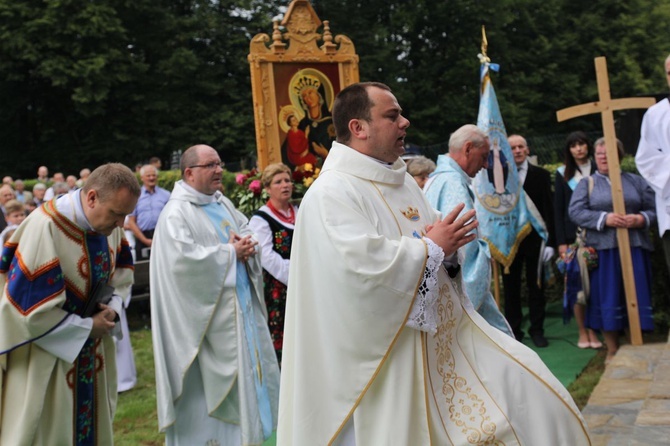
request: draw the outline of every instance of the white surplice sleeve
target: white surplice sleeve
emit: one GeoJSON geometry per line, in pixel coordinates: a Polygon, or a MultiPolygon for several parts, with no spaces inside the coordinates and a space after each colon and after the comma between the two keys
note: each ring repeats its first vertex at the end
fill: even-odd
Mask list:
{"type": "Polygon", "coordinates": [[[414,302],[406,325],[411,328],[431,333],[435,333],[437,329],[437,313],[436,306],[439,296],[437,289],[437,273],[444,259],[444,253],[441,248],[428,238],[422,239],[427,243],[428,249],[428,258],[422,282],[419,288],[417,296],[414,302]]]}
{"type": "Polygon", "coordinates": [[[34,343],[51,354],[69,363],[73,363],[81,351],[83,346],[90,334],[93,324],[92,318],[83,318],[74,314],[70,314],[61,324],[47,335],[34,341],[34,343]]]}
{"type": "MultiPolygon", "coordinates": [[[[89,336],[93,326],[93,322],[92,318],[83,318],[75,314],[70,314],[60,325],[46,335],[34,341],[34,343],[53,355],[69,363],[73,363],[79,354],[89,336]]],[[[122,303],[120,296],[113,294],[112,299],[108,304],[113,310],[120,314],[122,303]]],[[[120,323],[116,323],[116,326],[111,330],[110,334],[119,340],[123,338],[121,330],[120,323]]]]}
{"type": "Polygon", "coordinates": [[[635,159],[637,169],[658,195],[667,196],[670,192],[670,171],[667,167],[670,157],[670,146],[668,146],[667,132],[668,126],[667,122],[668,112],[662,113],[654,109],[650,109],[644,116],[641,131],[641,137],[635,159]]]}

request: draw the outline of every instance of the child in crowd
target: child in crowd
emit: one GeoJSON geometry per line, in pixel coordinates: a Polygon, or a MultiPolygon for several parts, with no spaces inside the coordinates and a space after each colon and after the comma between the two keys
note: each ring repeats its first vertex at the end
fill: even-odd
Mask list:
{"type": "Polygon", "coordinates": [[[3,246],[6,240],[8,240],[11,234],[21,223],[26,217],[25,208],[24,204],[19,201],[14,199],[15,200],[9,200],[5,205],[5,210],[6,214],[5,216],[8,226],[0,234],[0,246],[3,246]]]}

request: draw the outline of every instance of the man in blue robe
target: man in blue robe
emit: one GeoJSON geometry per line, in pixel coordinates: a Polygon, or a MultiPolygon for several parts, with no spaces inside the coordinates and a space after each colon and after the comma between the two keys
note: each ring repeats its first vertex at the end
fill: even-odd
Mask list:
{"type": "MultiPolygon", "coordinates": [[[[487,168],[490,145],[486,134],[476,126],[468,124],[461,127],[452,134],[449,141],[449,153],[438,157],[437,168],[432,174],[424,190],[430,204],[446,216],[458,203],[465,203],[464,213],[473,208],[475,197],[471,187],[472,178],[483,168],[487,168]]],[[[487,242],[480,238],[466,245],[457,250],[462,270],[465,290],[474,307],[488,323],[511,336],[512,331],[504,316],[500,312],[490,291],[491,275],[491,256],[487,242]]]]}

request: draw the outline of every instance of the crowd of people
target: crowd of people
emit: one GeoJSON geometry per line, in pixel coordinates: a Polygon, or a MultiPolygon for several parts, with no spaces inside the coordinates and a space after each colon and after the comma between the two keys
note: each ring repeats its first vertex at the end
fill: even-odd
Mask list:
{"type": "Polygon", "coordinates": [[[556,259],[564,266],[565,310],[577,320],[579,348],[602,348],[601,332],[609,360],[618,352],[620,335],[628,323],[616,230],[628,228],[641,328],[653,330],[649,231],[658,223],[670,270],[670,177],[666,168],[670,143],[662,129],[670,125],[670,106],[666,99],[646,113],[637,161],[642,176],[622,173],[625,215],[614,213],[604,138],[592,143],[582,131],[569,134],[552,189],[550,172],[530,162],[530,149],[523,135],[508,136],[513,158],[505,168],[517,170],[522,193],[542,224],[527,233],[503,279],[504,303],[502,312],[491,294],[492,261],[488,244],[479,234],[472,180],[494,157],[487,134],[474,125],[464,125],[451,134],[448,153],[439,156],[436,163],[424,157],[401,159],[409,123],[392,91],[382,83],[351,84],[336,96],[331,114],[336,136],[318,179],[297,207],[293,200],[292,170],[281,162],[264,167],[261,182],[269,200],[248,219],[222,192],[222,163],[217,149],[199,143],[183,152],[180,162],[181,178],[170,192],[156,185],[160,164],[138,165],[141,186],[129,168],[113,163],[65,177],[40,166],[32,192],[20,181],[5,177],[0,192],[2,242],[0,320],[0,444],[112,444],[112,422],[117,392],[130,389],[136,382],[131,350],[120,353],[118,341],[129,338],[124,312],[130,300],[134,260],[150,260],[150,301],[159,429],[166,433],[166,444],[262,444],[276,429],[278,445],[449,444],[492,443],[589,445],[587,426],[569,394],[538,357],[522,342],[521,283],[525,276],[529,311],[528,335],[537,348],[547,347],[543,267],[556,259]],[[591,263],[579,261],[581,250],[589,248],[591,263]]]}
{"type": "MultiPolygon", "coordinates": [[[[82,169],[79,174],[79,178],[73,175],[68,175],[67,179],[62,172],[57,172],[50,178],[47,166],[40,166],[37,171],[36,184],[34,184],[31,191],[26,190],[25,184],[22,179],[14,179],[10,176],[4,176],[0,188],[0,205],[4,206],[8,200],[15,200],[23,204],[25,213],[27,215],[45,202],[60,194],[66,193],[79,187],[81,187],[91,172],[88,168],[82,169]]],[[[6,225],[5,217],[6,213],[0,214],[0,229],[3,229],[6,225]]]]}

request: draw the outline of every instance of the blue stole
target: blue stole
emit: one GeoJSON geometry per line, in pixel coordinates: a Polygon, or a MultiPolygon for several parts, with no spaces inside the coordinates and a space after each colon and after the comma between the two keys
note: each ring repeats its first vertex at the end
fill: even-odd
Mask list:
{"type": "MultiPolygon", "coordinates": [[[[263,358],[259,345],[259,336],[256,326],[252,300],[251,287],[247,271],[244,263],[238,260],[236,266],[236,292],[242,315],[245,336],[252,367],[256,390],[256,397],[265,438],[269,437],[272,433],[273,423],[269,396],[266,385],[263,380],[262,369],[263,358]]],[[[239,234],[239,229],[235,224],[234,220],[225,206],[218,202],[213,202],[203,206],[203,209],[218,233],[221,243],[228,243],[231,236],[231,231],[239,234]]]]}
{"type": "MultiPolygon", "coordinates": [[[[74,401],[76,433],[76,445],[94,445],[96,441],[96,419],[95,415],[98,402],[96,395],[96,388],[97,372],[104,367],[104,358],[96,353],[98,347],[102,348],[101,339],[94,339],[88,338],[74,364],[74,375],[75,379],[74,394],[74,401]]],[[[95,284],[101,281],[107,282],[109,280],[110,268],[109,249],[107,237],[96,233],[87,232],[85,236],[85,248],[88,253],[89,269],[91,275],[90,286],[92,291],[95,284]]],[[[75,307],[82,306],[73,312],[78,313],[83,310],[83,302],[69,295],[70,293],[66,291],[68,298],[63,308],[71,312],[70,304],[76,302],[75,307]]]]}
{"type": "MultiPolygon", "coordinates": [[[[573,175],[571,179],[567,181],[567,183],[571,190],[575,191],[574,190],[579,182],[584,177],[580,175],[578,178],[577,175],[573,175]]],[[[564,165],[557,168],[557,172],[560,176],[564,176],[565,169],[564,165]]]]}

